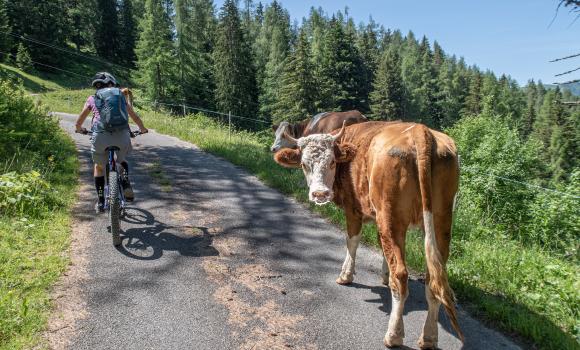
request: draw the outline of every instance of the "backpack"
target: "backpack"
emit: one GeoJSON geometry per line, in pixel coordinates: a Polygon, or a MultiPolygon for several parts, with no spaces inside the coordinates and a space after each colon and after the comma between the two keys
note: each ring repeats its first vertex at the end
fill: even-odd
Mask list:
{"type": "Polygon", "coordinates": [[[126,102],[125,98],[120,89],[115,87],[104,88],[97,91],[94,97],[95,105],[99,112],[100,119],[96,125],[96,131],[106,131],[111,132],[129,128],[129,123],[126,102]]]}

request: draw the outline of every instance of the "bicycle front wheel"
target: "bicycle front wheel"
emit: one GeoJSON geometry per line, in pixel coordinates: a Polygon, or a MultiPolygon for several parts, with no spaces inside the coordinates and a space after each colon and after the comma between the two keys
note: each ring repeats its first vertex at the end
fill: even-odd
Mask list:
{"type": "Polygon", "coordinates": [[[112,170],[109,174],[109,218],[112,236],[113,244],[118,247],[121,243],[120,232],[120,218],[121,214],[120,187],[118,173],[112,170]]]}

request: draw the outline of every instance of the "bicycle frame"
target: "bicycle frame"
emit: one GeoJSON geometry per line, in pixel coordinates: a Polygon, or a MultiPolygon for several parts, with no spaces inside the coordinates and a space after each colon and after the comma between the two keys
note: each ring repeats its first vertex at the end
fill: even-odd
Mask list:
{"type": "MultiPolygon", "coordinates": [[[[116,151],[119,149],[116,147],[107,148],[108,154],[108,164],[107,164],[105,180],[106,182],[104,192],[105,190],[105,210],[109,209],[110,198],[109,191],[109,175],[110,171],[114,170],[117,174],[118,182],[120,186],[121,182],[121,178],[120,167],[118,167],[116,157],[116,151]]],[[[122,188],[119,192],[119,195],[121,210],[123,210],[126,204],[122,188]]]]}

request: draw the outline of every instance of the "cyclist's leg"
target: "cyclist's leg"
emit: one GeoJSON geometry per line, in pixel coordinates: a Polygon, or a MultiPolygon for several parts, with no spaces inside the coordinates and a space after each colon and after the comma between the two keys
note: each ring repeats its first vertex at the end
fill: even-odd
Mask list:
{"type": "Polygon", "coordinates": [[[119,164],[123,167],[124,173],[122,179],[122,183],[123,193],[126,200],[130,201],[134,200],[134,194],[129,178],[129,166],[126,158],[132,149],[130,136],[128,132],[120,132],[115,135],[116,143],[120,149],[117,153],[117,160],[119,164]]]}
{"type": "Polygon", "coordinates": [[[105,179],[104,175],[104,171],[107,161],[107,155],[105,151],[106,146],[102,145],[104,144],[102,134],[94,134],[91,140],[91,148],[94,167],[93,171],[95,187],[96,189],[98,200],[95,206],[95,211],[99,213],[104,211],[104,205],[105,201],[104,194],[105,179]]]}

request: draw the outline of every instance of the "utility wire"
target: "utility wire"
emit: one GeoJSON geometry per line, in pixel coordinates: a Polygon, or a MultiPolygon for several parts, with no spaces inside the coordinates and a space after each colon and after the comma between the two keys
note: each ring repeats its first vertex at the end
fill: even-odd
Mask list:
{"type": "Polygon", "coordinates": [[[555,75],[555,77],[556,77],[572,73],[573,72],[580,70],[580,67],[579,67],[575,69],[574,69],[558,74],[555,75]]]}
{"type": "Polygon", "coordinates": [[[53,48],[53,49],[72,54],[97,62],[106,64],[119,67],[128,70],[132,69],[118,64],[97,58],[82,54],[73,50],[66,49],[36,39],[28,38],[18,34],[11,32],[1,32],[23,40],[31,42],[35,44],[53,48]]]}
{"type": "MultiPolygon", "coordinates": [[[[51,68],[57,70],[61,71],[78,76],[83,78],[87,80],[87,81],[91,79],[87,76],[79,74],[75,72],[70,71],[56,67],[42,63],[34,61],[31,60],[30,62],[34,64],[43,66],[51,68]]],[[[9,53],[1,51],[0,52],[0,53],[16,58],[16,55],[9,53]]]]}
{"type": "Polygon", "coordinates": [[[483,174],[492,177],[500,179],[506,181],[514,183],[519,184],[526,187],[549,192],[563,196],[569,197],[575,199],[580,199],[580,196],[574,195],[567,193],[535,185],[504,177],[484,172],[478,169],[474,169],[467,167],[465,167],[460,170],[465,170],[473,174],[479,175],[483,174]]]}
{"type": "Polygon", "coordinates": [[[550,63],[559,61],[568,59],[576,57],[579,57],[580,56],[580,52],[579,54],[576,54],[560,58],[549,61],[550,63]]]}

